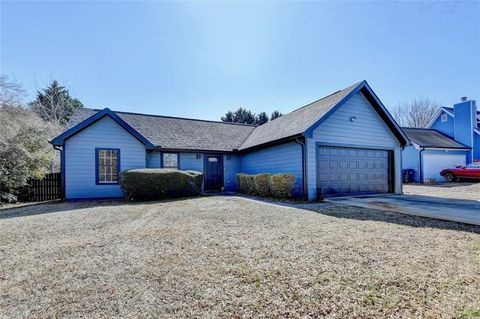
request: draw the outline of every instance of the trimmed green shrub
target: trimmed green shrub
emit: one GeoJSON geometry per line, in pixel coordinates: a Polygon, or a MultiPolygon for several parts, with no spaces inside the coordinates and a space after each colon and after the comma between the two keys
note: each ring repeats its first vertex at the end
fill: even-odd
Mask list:
{"type": "Polygon", "coordinates": [[[262,196],[266,197],[271,196],[271,191],[270,180],[273,175],[267,173],[264,173],[260,174],[254,175],[254,179],[255,193],[261,196],[262,196]]]}
{"type": "Polygon", "coordinates": [[[241,174],[237,174],[237,184],[241,193],[250,194],[255,194],[255,190],[254,175],[252,175],[240,173],[241,174]]]}
{"type": "Polygon", "coordinates": [[[245,180],[245,176],[246,174],[241,173],[237,173],[236,176],[237,184],[237,188],[239,193],[247,193],[245,180]]]}
{"type": "Polygon", "coordinates": [[[203,173],[194,171],[183,171],[171,169],[133,169],[121,172],[121,177],[120,181],[121,187],[128,199],[141,200],[149,200],[190,196],[194,196],[200,193],[203,180],[203,173]]]}
{"type": "Polygon", "coordinates": [[[296,176],[289,174],[274,174],[270,180],[270,186],[273,197],[278,198],[290,198],[294,197],[294,192],[296,185],[296,176]]]}
{"type": "Polygon", "coordinates": [[[281,199],[292,198],[296,196],[295,192],[297,191],[296,186],[296,176],[289,174],[269,174],[265,173],[254,175],[239,173],[241,174],[237,174],[237,179],[238,191],[241,193],[264,196],[267,197],[272,197],[281,199]]]}

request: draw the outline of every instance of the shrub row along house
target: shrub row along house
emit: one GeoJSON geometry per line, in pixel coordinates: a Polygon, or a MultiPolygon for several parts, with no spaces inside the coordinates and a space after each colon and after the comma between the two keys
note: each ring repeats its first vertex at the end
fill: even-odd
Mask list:
{"type": "Polygon", "coordinates": [[[297,179],[296,196],[311,200],[326,196],[367,193],[401,193],[401,150],[407,143],[407,138],[368,84],[363,81],[327,96],[258,127],[248,125],[112,111],[107,108],[102,110],[78,109],[70,123],[71,128],[51,141],[55,148],[61,151],[62,174],[65,196],[69,199],[123,197],[119,182],[119,170],[139,168],[171,168],[204,172],[205,177],[203,186],[206,191],[226,190],[233,191],[237,190],[236,174],[281,173],[293,174],[297,179]]]}
{"type": "Polygon", "coordinates": [[[476,108],[476,103],[472,100],[466,100],[459,103],[455,104],[453,108],[443,107],[439,110],[428,126],[428,128],[421,129],[411,128],[403,128],[412,145],[408,147],[403,151],[403,169],[413,169],[415,173],[413,178],[415,182],[423,182],[427,179],[434,179],[441,182],[444,178],[439,174],[442,169],[469,164],[475,161],[480,161],[480,132],[479,128],[480,120],[480,113],[476,108]]]}

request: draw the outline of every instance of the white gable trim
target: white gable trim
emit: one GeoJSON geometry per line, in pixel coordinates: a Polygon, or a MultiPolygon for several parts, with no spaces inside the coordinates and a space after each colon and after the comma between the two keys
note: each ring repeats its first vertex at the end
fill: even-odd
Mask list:
{"type": "Polygon", "coordinates": [[[434,116],[427,126],[427,128],[431,128],[432,124],[433,125],[443,112],[444,112],[449,115],[453,118],[454,118],[454,114],[448,110],[443,107],[441,107],[434,116]]]}

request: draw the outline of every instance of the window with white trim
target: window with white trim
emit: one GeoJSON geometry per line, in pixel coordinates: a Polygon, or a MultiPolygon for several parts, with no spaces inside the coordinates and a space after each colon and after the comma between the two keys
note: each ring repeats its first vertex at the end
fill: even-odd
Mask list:
{"type": "Polygon", "coordinates": [[[163,159],[163,168],[176,169],[178,169],[178,154],[176,153],[163,153],[162,156],[163,156],[162,161],[163,159]]]}
{"type": "Polygon", "coordinates": [[[118,149],[101,149],[100,148],[96,149],[96,155],[97,163],[96,161],[97,169],[97,184],[118,184],[118,178],[120,167],[120,158],[119,160],[120,150],[118,149]]]}
{"type": "Polygon", "coordinates": [[[448,119],[448,115],[446,114],[442,114],[441,117],[441,122],[446,122],[448,119]]]}

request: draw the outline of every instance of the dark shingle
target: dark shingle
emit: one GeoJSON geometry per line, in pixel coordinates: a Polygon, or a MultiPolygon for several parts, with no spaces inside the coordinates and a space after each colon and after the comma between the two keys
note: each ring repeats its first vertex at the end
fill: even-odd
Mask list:
{"type": "Polygon", "coordinates": [[[349,87],[334,93],[307,105],[282,116],[272,121],[257,127],[242,145],[239,150],[246,149],[273,141],[279,140],[303,133],[320,119],[330,110],[358,86],[362,82],[359,82],[349,87]]]}
{"type": "MultiPolygon", "coordinates": [[[[232,151],[239,148],[249,135],[255,128],[255,126],[239,124],[200,120],[141,114],[121,112],[114,112],[121,118],[152,143],[157,146],[163,148],[194,150],[227,151],[232,151]]],[[[79,108],[71,118],[68,126],[72,127],[98,112],[99,110],[84,108],[79,108]]]]}
{"type": "MultiPolygon", "coordinates": [[[[193,150],[228,151],[239,150],[245,150],[257,146],[302,134],[324,116],[349,94],[355,90],[363,82],[359,82],[351,86],[327,96],[282,116],[272,121],[257,127],[249,125],[190,119],[122,112],[114,112],[153,144],[161,148],[193,150]]],[[[81,108],[76,111],[69,123],[69,127],[76,125],[100,110],[81,108]]]]}
{"type": "Polygon", "coordinates": [[[469,149],[469,147],[454,140],[438,131],[433,129],[415,128],[402,128],[402,129],[412,143],[416,144],[421,147],[426,148],[437,148],[460,149],[469,149]]]}

